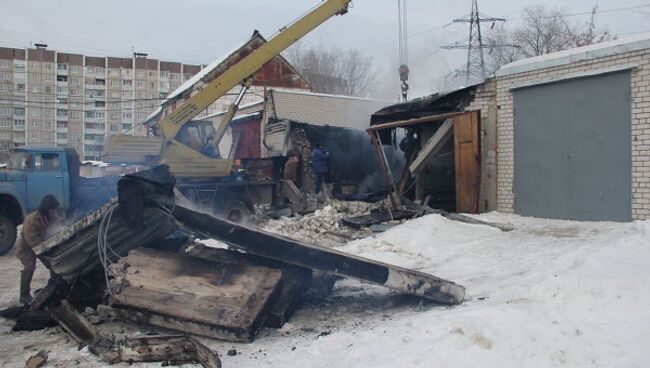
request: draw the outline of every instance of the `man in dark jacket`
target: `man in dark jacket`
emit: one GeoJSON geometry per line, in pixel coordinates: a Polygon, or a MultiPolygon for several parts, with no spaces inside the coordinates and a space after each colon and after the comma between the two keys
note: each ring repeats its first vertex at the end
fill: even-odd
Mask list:
{"type": "Polygon", "coordinates": [[[46,195],[41,201],[39,205],[38,210],[26,216],[23,222],[21,236],[18,242],[16,255],[20,260],[23,266],[20,279],[20,303],[25,304],[31,303],[32,299],[30,292],[31,281],[36,267],[36,255],[33,249],[45,240],[50,235],[48,231],[58,224],[59,218],[58,214],[59,208],[59,203],[53,195],[46,195]]]}
{"type": "Polygon", "coordinates": [[[322,144],[318,143],[312,151],[311,154],[312,167],[314,171],[315,177],[315,192],[316,194],[320,193],[322,184],[325,182],[325,178],[329,171],[328,163],[330,154],[323,148],[322,144]]]}

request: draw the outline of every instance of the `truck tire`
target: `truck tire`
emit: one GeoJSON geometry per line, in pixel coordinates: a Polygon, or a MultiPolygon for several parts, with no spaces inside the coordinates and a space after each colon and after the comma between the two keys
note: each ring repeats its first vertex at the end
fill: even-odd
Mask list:
{"type": "Polygon", "coordinates": [[[15,223],[8,217],[0,213],[0,255],[4,255],[10,251],[13,246],[16,239],[17,232],[15,223]]]}
{"type": "Polygon", "coordinates": [[[224,217],[228,220],[235,223],[240,224],[245,224],[249,222],[251,218],[252,214],[251,210],[243,203],[238,201],[239,202],[233,202],[228,205],[225,210],[224,217]]]}

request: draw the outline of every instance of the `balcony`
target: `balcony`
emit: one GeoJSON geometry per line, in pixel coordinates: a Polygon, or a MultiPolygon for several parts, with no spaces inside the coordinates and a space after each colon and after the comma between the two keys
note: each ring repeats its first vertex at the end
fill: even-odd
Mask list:
{"type": "Polygon", "coordinates": [[[14,135],[13,139],[14,143],[18,143],[23,144],[25,143],[25,137],[23,136],[18,136],[14,135]]]}
{"type": "Polygon", "coordinates": [[[105,84],[86,84],[85,87],[86,89],[93,90],[103,90],[107,87],[106,86],[105,84]]]}
{"type": "Polygon", "coordinates": [[[97,128],[85,128],[84,131],[84,133],[89,134],[101,134],[101,135],[105,134],[105,129],[97,128]]]}

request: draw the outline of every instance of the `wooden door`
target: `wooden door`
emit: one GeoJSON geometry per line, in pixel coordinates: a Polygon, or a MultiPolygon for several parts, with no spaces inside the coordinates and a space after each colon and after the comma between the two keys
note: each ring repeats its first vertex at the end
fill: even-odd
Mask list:
{"type": "Polygon", "coordinates": [[[480,178],[480,116],[478,111],[473,111],[453,118],[454,132],[455,166],[456,212],[471,213],[477,213],[479,206],[480,178]]]}

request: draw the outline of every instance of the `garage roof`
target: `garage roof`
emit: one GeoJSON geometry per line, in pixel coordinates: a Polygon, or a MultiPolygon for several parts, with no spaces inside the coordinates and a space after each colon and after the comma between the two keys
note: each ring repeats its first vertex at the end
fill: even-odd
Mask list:
{"type": "Polygon", "coordinates": [[[650,48],[650,33],[643,33],[645,34],[613,40],[543,55],[525,59],[513,62],[501,67],[496,73],[497,77],[505,76],[543,69],[554,67],[587,60],[615,55],[650,48]]]}

